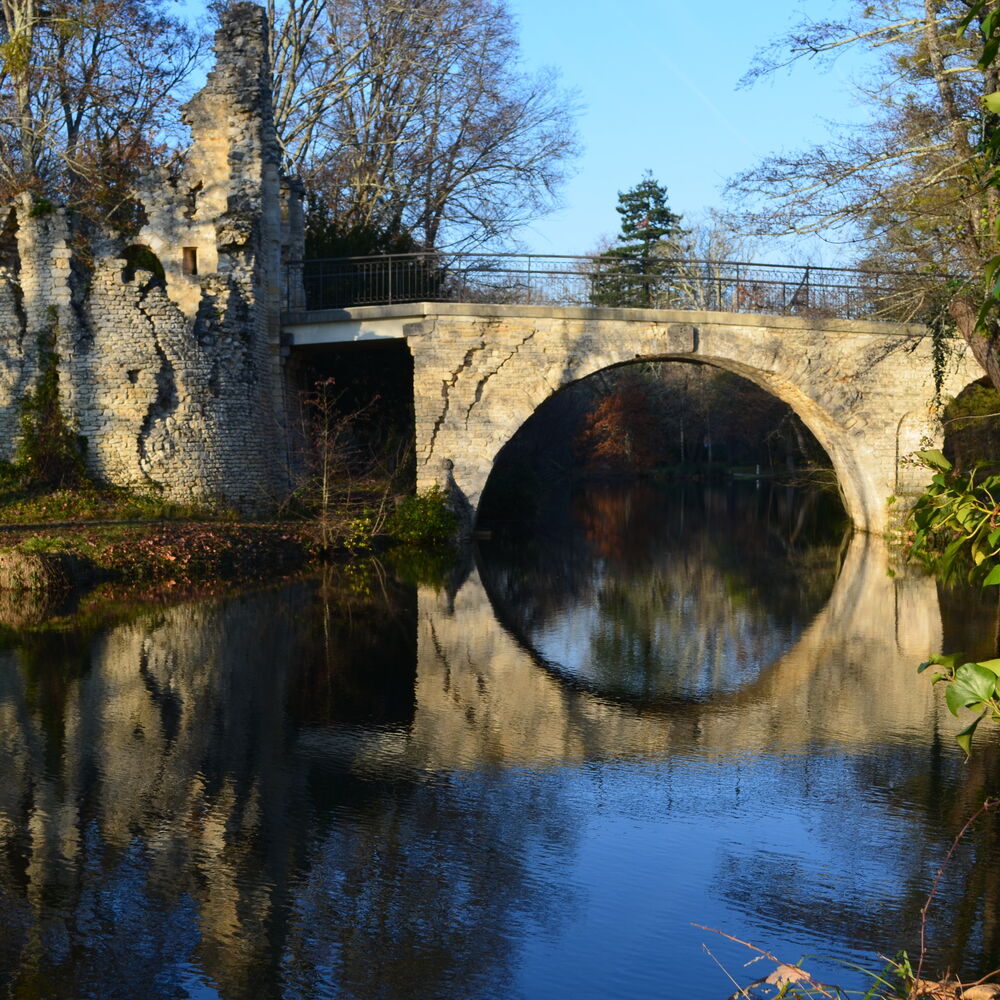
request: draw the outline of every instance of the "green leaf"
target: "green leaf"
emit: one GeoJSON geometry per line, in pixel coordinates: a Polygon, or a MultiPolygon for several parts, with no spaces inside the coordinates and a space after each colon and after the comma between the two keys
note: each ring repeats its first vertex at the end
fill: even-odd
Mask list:
{"type": "Polygon", "coordinates": [[[946,702],[950,711],[957,716],[960,708],[981,705],[995,696],[998,677],[995,673],[974,663],[967,663],[960,666],[955,672],[955,679],[949,686],[946,692],[946,702]]]}
{"type": "Polygon", "coordinates": [[[993,284],[994,277],[1000,265],[1000,255],[991,258],[986,264],[984,268],[984,276],[985,284],[989,286],[993,284]]]}
{"type": "Polygon", "coordinates": [[[977,727],[982,720],[986,713],[984,712],[971,723],[957,734],[955,738],[957,743],[962,749],[968,758],[971,754],[971,742],[977,727]]]}
{"type": "Polygon", "coordinates": [[[960,536],[948,545],[937,562],[937,569],[942,579],[947,580],[950,575],[953,565],[963,547],[966,543],[966,537],[960,536]]]}
{"type": "Polygon", "coordinates": [[[996,658],[984,661],[978,661],[976,665],[990,671],[999,676],[1000,676],[1000,658],[996,658]]]}
{"type": "Polygon", "coordinates": [[[983,586],[989,586],[1000,585],[1000,565],[998,565],[993,567],[983,581],[983,586]]]}
{"type": "Polygon", "coordinates": [[[921,673],[929,667],[933,665],[946,667],[948,669],[953,670],[961,663],[967,662],[964,653],[957,653],[953,654],[940,654],[932,657],[917,668],[917,672],[921,673]]]}
{"type": "Polygon", "coordinates": [[[1000,37],[994,37],[988,40],[984,45],[979,63],[980,67],[985,68],[991,65],[1000,49],[1000,37]]]}
{"type": "Polygon", "coordinates": [[[983,97],[983,102],[988,110],[995,114],[1000,114],[1000,92],[994,92],[983,97]]]}
{"type": "Polygon", "coordinates": [[[959,34],[959,38],[969,26],[974,18],[980,13],[982,9],[986,6],[987,0],[975,0],[965,17],[962,18],[958,26],[959,34]]]}
{"type": "Polygon", "coordinates": [[[916,453],[917,457],[927,465],[936,468],[946,471],[951,471],[953,467],[952,465],[940,450],[932,450],[920,451],[916,453]]]}

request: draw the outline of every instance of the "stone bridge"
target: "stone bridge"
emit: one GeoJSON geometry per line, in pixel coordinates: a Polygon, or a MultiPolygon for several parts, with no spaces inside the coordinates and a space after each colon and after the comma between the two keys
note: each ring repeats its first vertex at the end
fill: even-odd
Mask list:
{"type": "MultiPolygon", "coordinates": [[[[710,364],[744,376],[790,405],[826,449],[835,469],[849,515],[859,529],[878,533],[892,527],[892,514],[925,486],[927,471],[903,461],[916,449],[943,442],[932,377],[932,343],[926,327],[857,320],[753,315],[719,312],[443,303],[424,302],[284,314],[285,343],[298,347],[404,337],[413,358],[418,488],[439,484],[457,492],[473,514],[499,451],[544,401],[559,390],[602,369],[638,361],[661,360],[710,364]]],[[[958,341],[948,363],[942,395],[955,395],[983,373],[958,341]]]]}
{"type": "MultiPolygon", "coordinates": [[[[79,440],[92,475],[119,485],[160,488],[169,499],[222,498],[243,510],[269,510],[292,489],[299,467],[298,380],[321,345],[387,337],[405,340],[413,360],[418,486],[446,485],[473,515],[499,450],[548,396],[604,368],[647,358],[713,364],[747,377],[792,406],[826,449],[836,469],[850,515],[860,528],[878,532],[889,526],[888,496],[907,497],[921,487],[925,474],[900,462],[925,439],[941,440],[932,382],[931,344],[925,329],[821,316],[860,316],[893,296],[892,276],[837,269],[716,262],[674,262],[657,276],[637,275],[592,258],[463,257],[444,265],[437,254],[305,262],[302,186],[283,174],[272,109],[266,16],[260,6],[243,2],[228,6],[215,40],[216,62],[202,89],[183,109],[193,145],[176,170],[154,170],[135,191],[148,219],[131,244],[112,232],[94,238],[89,260],[79,260],[66,210],[44,210],[27,195],[0,209],[0,459],[14,459],[22,429],[22,401],[45,374],[58,376],[60,409],[79,440]],[[591,307],[607,282],[657,309],[591,307]],[[362,300],[370,304],[320,311],[314,307],[362,300]]],[[[957,349],[943,389],[955,395],[980,371],[957,349]]]]}

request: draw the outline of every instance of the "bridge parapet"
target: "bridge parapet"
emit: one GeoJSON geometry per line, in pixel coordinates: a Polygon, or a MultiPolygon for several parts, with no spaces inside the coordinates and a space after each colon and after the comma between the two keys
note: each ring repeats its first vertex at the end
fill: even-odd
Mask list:
{"type": "Polygon", "coordinates": [[[709,260],[654,258],[646,261],[620,256],[413,253],[392,255],[306,260],[301,266],[307,307],[312,310],[426,301],[561,307],[609,307],[696,310],[822,318],[906,320],[913,303],[908,275],[857,269],[709,260]]]}

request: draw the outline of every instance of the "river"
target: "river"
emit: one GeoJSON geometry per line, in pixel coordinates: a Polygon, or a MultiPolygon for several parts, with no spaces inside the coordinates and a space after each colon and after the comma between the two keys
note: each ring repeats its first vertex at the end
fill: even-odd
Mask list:
{"type": "MultiPolygon", "coordinates": [[[[954,834],[997,782],[999,751],[987,734],[967,764],[952,739],[959,726],[915,665],[945,645],[992,635],[992,615],[969,594],[939,596],[935,581],[893,561],[880,540],[834,529],[821,497],[751,483],[700,487],[594,487],[569,497],[549,533],[484,541],[447,580],[414,587],[377,563],[232,596],[151,608],[56,629],[25,621],[4,630],[0,666],[0,978],[9,996],[63,998],[664,998],[719,1000],[774,967],[723,933],[805,966],[822,980],[859,983],[845,962],[878,969],[878,955],[918,950],[921,908],[954,834]]],[[[949,966],[975,978],[999,963],[997,823],[990,817],[975,827],[943,874],[927,928],[928,972],[949,966]]]]}

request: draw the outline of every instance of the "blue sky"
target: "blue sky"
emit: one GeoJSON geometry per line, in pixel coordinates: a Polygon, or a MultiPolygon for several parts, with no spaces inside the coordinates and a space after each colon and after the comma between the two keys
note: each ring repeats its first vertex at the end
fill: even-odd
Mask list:
{"type": "MultiPolygon", "coordinates": [[[[816,0],[796,4],[787,0],[716,0],[711,5],[671,0],[508,0],[519,22],[525,67],[553,66],[560,71],[563,84],[578,91],[583,107],[578,126],[585,148],[562,195],[563,207],[520,234],[525,247],[539,253],[586,253],[618,231],[617,193],[637,183],[647,168],[668,189],[671,208],[690,222],[721,202],[725,179],[759,161],[766,153],[822,141],[828,131],[827,120],[844,121],[860,117],[848,84],[852,68],[845,59],[828,69],[806,63],[746,89],[737,88],[756,51],[788,29],[801,9],[826,15],[837,0],[818,13],[816,0]]],[[[844,251],[809,240],[798,249],[774,247],[757,255],[774,260],[805,254],[816,264],[841,264],[844,251]]],[[[180,0],[197,17],[206,7],[198,0],[180,0]]]]}
{"type": "MultiPolygon", "coordinates": [[[[719,0],[708,6],[665,0],[510,0],[521,24],[522,48],[527,65],[550,65],[560,69],[565,84],[578,90],[585,107],[579,123],[585,150],[563,195],[565,208],[533,226],[524,239],[537,252],[580,253],[592,249],[602,234],[613,236],[618,230],[617,192],[635,184],[647,168],[669,191],[671,208],[691,219],[722,203],[721,190],[727,178],[759,161],[766,153],[821,141],[828,132],[827,121],[857,120],[861,114],[850,88],[850,75],[860,68],[843,59],[830,69],[805,63],[746,89],[737,88],[756,51],[790,27],[799,8],[791,2],[719,0]]],[[[804,249],[816,263],[836,264],[840,250],[813,243],[804,249]]],[[[814,0],[806,6],[816,13],[814,0]]]]}

